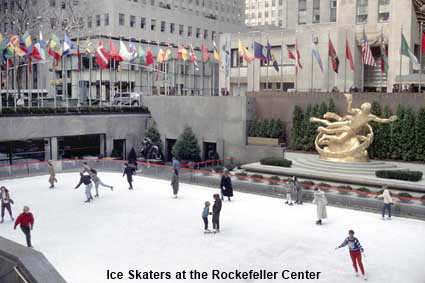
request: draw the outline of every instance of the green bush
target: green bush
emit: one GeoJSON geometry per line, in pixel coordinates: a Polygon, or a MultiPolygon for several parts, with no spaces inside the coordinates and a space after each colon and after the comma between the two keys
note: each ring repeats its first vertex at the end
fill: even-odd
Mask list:
{"type": "Polygon", "coordinates": [[[366,193],[370,193],[371,191],[370,189],[363,187],[359,187],[361,188],[356,189],[356,193],[357,193],[359,197],[366,197],[369,195],[366,193]]]}
{"type": "Polygon", "coordinates": [[[269,179],[269,184],[274,185],[276,185],[280,183],[281,178],[278,176],[271,176],[269,179]]]}
{"type": "Polygon", "coordinates": [[[319,187],[320,190],[325,191],[329,191],[329,190],[332,186],[330,184],[326,183],[321,182],[323,183],[319,183],[315,186],[318,187],[319,187]]]}
{"type": "Polygon", "coordinates": [[[379,170],[375,172],[376,177],[380,178],[401,180],[415,182],[419,181],[422,179],[423,173],[419,171],[399,170],[379,170]]]}
{"type": "Polygon", "coordinates": [[[240,180],[247,180],[248,174],[244,172],[242,172],[237,174],[236,175],[237,179],[240,180]]]}
{"type": "Polygon", "coordinates": [[[345,195],[349,194],[352,189],[352,187],[347,185],[342,185],[337,187],[338,191],[338,193],[345,195]]]}
{"type": "Polygon", "coordinates": [[[412,200],[408,199],[406,199],[403,197],[412,198],[412,195],[406,192],[405,192],[398,193],[398,196],[403,198],[399,198],[400,201],[406,203],[410,202],[412,200]]]}
{"type": "Polygon", "coordinates": [[[311,190],[315,188],[313,187],[315,183],[314,182],[309,180],[305,180],[305,181],[300,182],[303,186],[303,188],[307,190],[311,190]]]}
{"type": "Polygon", "coordinates": [[[152,145],[154,145],[158,146],[160,152],[163,152],[163,146],[160,133],[157,128],[156,123],[154,123],[146,130],[145,135],[145,137],[150,139],[152,141],[152,145]]]}
{"type": "Polygon", "coordinates": [[[214,169],[215,172],[218,173],[223,173],[224,171],[224,167],[222,166],[216,166],[214,169]]]}
{"type": "Polygon", "coordinates": [[[269,158],[264,158],[260,160],[260,163],[263,165],[275,166],[284,167],[291,167],[292,163],[292,161],[283,158],[275,157],[267,157],[269,158]]]}
{"type": "Polygon", "coordinates": [[[254,174],[250,176],[252,181],[255,182],[259,183],[262,182],[263,182],[263,175],[258,174],[254,174]]]}
{"type": "Polygon", "coordinates": [[[183,132],[177,140],[172,149],[172,155],[176,157],[179,160],[191,161],[198,162],[200,159],[200,150],[197,139],[193,132],[191,128],[186,127],[183,132]]]}

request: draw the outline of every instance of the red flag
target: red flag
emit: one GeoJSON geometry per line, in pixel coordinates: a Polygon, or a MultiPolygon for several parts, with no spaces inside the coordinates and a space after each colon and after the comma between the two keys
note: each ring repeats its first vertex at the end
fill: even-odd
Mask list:
{"type": "Polygon", "coordinates": [[[154,64],[154,60],[153,55],[150,48],[148,48],[146,56],[146,65],[148,66],[152,64],[154,64]]]}
{"type": "Polygon", "coordinates": [[[288,58],[295,60],[296,59],[294,55],[289,48],[287,48],[288,54],[288,58]]]}
{"type": "Polygon", "coordinates": [[[298,44],[296,44],[296,51],[297,57],[296,55],[297,65],[297,70],[295,71],[298,71],[298,67],[300,69],[304,68],[303,67],[301,63],[301,58],[300,53],[298,48],[298,44]]]}
{"type": "Polygon", "coordinates": [[[347,39],[346,42],[346,60],[348,59],[350,63],[350,66],[351,70],[355,72],[355,66],[353,60],[353,59],[349,45],[349,43],[347,39]]]}
{"type": "Polygon", "coordinates": [[[425,32],[423,32],[422,35],[422,54],[425,54],[425,32]]]}
{"type": "Polygon", "coordinates": [[[202,43],[202,47],[201,47],[203,55],[203,60],[205,63],[209,61],[209,54],[207,49],[205,45],[203,44],[202,43]]]}
{"type": "Polygon", "coordinates": [[[96,52],[96,63],[101,67],[99,68],[103,69],[108,67],[109,60],[111,56],[103,46],[103,42],[101,41],[99,41],[98,46],[96,52]]]}
{"type": "Polygon", "coordinates": [[[332,66],[333,69],[335,73],[338,73],[339,63],[339,59],[337,55],[334,47],[331,40],[329,38],[329,57],[331,58],[332,66]]]}
{"type": "Polygon", "coordinates": [[[118,62],[122,62],[123,60],[123,59],[119,54],[117,50],[114,45],[113,41],[110,38],[110,57],[116,61],[118,62]]]}

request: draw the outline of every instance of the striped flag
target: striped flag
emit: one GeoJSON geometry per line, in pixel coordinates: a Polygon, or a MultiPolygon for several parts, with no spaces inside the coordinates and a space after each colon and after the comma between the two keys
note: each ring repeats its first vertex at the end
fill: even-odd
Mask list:
{"type": "Polygon", "coordinates": [[[368,41],[367,37],[364,31],[363,30],[362,47],[362,54],[363,64],[365,65],[376,66],[376,62],[372,54],[368,41]]]}

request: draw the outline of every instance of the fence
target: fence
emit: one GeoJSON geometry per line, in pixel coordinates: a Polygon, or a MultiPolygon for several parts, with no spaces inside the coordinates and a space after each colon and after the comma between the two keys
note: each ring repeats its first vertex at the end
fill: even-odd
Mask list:
{"type": "MultiPolygon", "coordinates": [[[[365,192],[357,190],[339,188],[327,187],[315,185],[303,184],[304,192],[303,197],[304,201],[312,201],[314,196],[313,188],[317,187],[326,191],[326,196],[330,205],[346,208],[374,212],[380,212],[382,208],[383,204],[382,200],[376,199],[377,192],[365,192]]],[[[210,166],[228,166],[233,163],[232,158],[221,160],[213,160],[182,165],[181,172],[179,178],[182,183],[187,183],[215,188],[219,188],[221,173],[212,171],[210,166]]],[[[234,190],[244,192],[264,195],[281,198],[284,198],[288,189],[290,184],[285,180],[279,180],[247,176],[237,174],[231,174],[234,190]]],[[[103,159],[99,160],[67,160],[53,161],[57,172],[76,172],[81,170],[83,162],[87,162],[89,166],[95,168],[100,171],[122,172],[125,161],[103,159]]],[[[0,179],[6,179],[42,175],[46,175],[48,171],[46,162],[35,162],[6,166],[0,166],[0,179]]],[[[425,220],[425,200],[422,198],[412,198],[400,196],[393,196],[395,202],[393,208],[393,214],[397,216],[411,217],[425,220]]],[[[167,165],[144,162],[138,162],[139,169],[142,169],[141,176],[161,179],[170,180],[172,171],[171,166],[167,165]]]]}

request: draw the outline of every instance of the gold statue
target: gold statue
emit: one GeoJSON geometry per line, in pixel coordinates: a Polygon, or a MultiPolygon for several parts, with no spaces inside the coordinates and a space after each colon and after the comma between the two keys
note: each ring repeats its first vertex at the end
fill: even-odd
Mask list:
{"type": "Polygon", "coordinates": [[[326,160],[340,162],[368,162],[368,157],[367,148],[372,144],[374,135],[372,127],[367,122],[374,121],[378,123],[389,123],[398,119],[395,115],[387,119],[380,118],[370,113],[371,107],[371,103],[363,103],[360,109],[356,108],[352,108],[352,94],[345,94],[347,101],[347,112],[351,114],[342,117],[334,113],[328,112],[324,115],[324,119],[315,118],[315,117],[310,118],[310,122],[316,122],[324,125],[327,127],[318,127],[318,134],[315,141],[315,145],[316,149],[319,153],[322,160],[326,160]]]}

